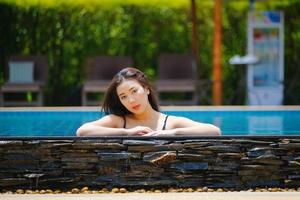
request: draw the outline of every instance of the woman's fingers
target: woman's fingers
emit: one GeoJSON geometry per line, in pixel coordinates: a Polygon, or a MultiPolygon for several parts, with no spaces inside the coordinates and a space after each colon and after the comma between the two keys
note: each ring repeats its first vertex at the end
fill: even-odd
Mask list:
{"type": "Polygon", "coordinates": [[[159,132],[157,131],[153,131],[151,132],[150,132],[146,134],[142,135],[145,136],[155,136],[159,135],[159,132]]]}
{"type": "Polygon", "coordinates": [[[156,130],[158,131],[153,131],[143,135],[144,136],[174,136],[175,134],[174,130],[156,130]]]}
{"type": "Polygon", "coordinates": [[[143,136],[153,136],[153,133],[151,132],[146,134],[140,135],[143,136]]]}
{"type": "Polygon", "coordinates": [[[131,129],[129,129],[129,133],[130,131],[129,135],[144,135],[148,133],[153,132],[153,130],[151,128],[143,126],[138,126],[136,127],[135,127],[131,129]]]}
{"type": "Polygon", "coordinates": [[[131,129],[129,129],[129,135],[147,136],[174,136],[175,134],[173,130],[167,130],[161,131],[163,130],[157,130],[155,131],[148,127],[142,126],[139,126],[135,127],[131,129]]]}

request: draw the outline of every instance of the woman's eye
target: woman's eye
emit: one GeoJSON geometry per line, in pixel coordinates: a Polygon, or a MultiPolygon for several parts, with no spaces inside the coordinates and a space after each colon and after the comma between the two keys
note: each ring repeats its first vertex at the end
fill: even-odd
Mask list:
{"type": "Polygon", "coordinates": [[[134,93],[135,93],[139,90],[135,89],[131,92],[134,93]]]}
{"type": "Polygon", "coordinates": [[[121,96],[121,98],[120,96],[121,100],[125,100],[126,98],[126,96],[121,96]]]}

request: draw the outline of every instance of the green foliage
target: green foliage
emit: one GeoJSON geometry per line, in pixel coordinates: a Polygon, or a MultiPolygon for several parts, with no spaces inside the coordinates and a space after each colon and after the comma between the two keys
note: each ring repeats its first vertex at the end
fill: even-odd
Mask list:
{"type": "MultiPolygon", "coordinates": [[[[164,0],[147,1],[137,0],[122,1],[118,0],[67,0],[63,1],[51,0],[0,0],[0,30],[1,34],[0,41],[0,65],[4,66],[7,58],[13,54],[44,54],[48,56],[49,62],[49,78],[47,83],[46,100],[46,105],[79,105],[76,96],[80,95],[80,88],[85,78],[84,61],[88,56],[97,55],[126,55],[132,57],[135,65],[144,70],[153,82],[156,78],[159,53],[167,52],[182,53],[190,52],[191,23],[190,18],[190,0],[176,0],[172,1],[164,0]]],[[[249,8],[248,1],[223,1],[222,8],[222,28],[223,34],[222,38],[223,74],[223,104],[245,104],[245,91],[243,79],[245,72],[240,68],[234,67],[228,64],[229,58],[236,54],[244,55],[246,51],[246,26],[247,12],[249,8]]],[[[284,10],[286,19],[285,30],[285,83],[286,91],[285,104],[300,104],[300,86],[299,82],[300,70],[300,64],[298,56],[300,45],[300,24],[298,11],[300,7],[300,1],[258,1],[255,9],[284,10]]],[[[200,60],[199,71],[201,71],[201,80],[205,80],[210,84],[212,75],[213,18],[214,1],[201,1],[197,1],[198,9],[199,54],[200,60]]],[[[210,96],[200,100],[201,104],[212,104],[210,96]]],[[[2,67],[0,73],[0,84],[4,83],[4,72],[2,67]]],[[[211,95],[211,84],[206,90],[211,95]]]]}
{"type": "Polygon", "coordinates": [[[246,39],[247,31],[246,33],[247,22],[248,4],[240,2],[238,3],[229,3],[223,5],[223,13],[222,17],[223,25],[222,29],[223,33],[222,38],[223,46],[222,44],[223,56],[222,58],[223,62],[222,66],[223,70],[223,76],[224,84],[223,97],[227,97],[223,99],[223,104],[236,104],[241,105],[245,103],[246,99],[246,66],[234,66],[229,64],[229,59],[236,54],[241,55],[245,55],[247,48],[247,37],[246,39]]]}

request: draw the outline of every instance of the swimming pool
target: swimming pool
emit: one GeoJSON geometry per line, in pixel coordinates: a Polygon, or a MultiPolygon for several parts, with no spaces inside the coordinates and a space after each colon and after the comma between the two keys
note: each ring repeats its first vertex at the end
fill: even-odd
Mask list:
{"type": "MultiPolygon", "coordinates": [[[[300,135],[300,107],[283,107],[271,109],[253,108],[249,109],[245,107],[233,108],[228,107],[224,108],[212,108],[192,107],[188,109],[177,109],[167,108],[162,110],[163,113],[174,115],[187,117],[194,120],[202,122],[211,123],[221,128],[223,135],[300,135]]],[[[73,108],[63,109],[25,109],[21,110],[15,109],[2,109],[0,111],[0,137],[47,136],[75,136],[76,129],[85,122],[91,121],[99,118],[103,115],[96,109],[85,110],[73,108]]]]}

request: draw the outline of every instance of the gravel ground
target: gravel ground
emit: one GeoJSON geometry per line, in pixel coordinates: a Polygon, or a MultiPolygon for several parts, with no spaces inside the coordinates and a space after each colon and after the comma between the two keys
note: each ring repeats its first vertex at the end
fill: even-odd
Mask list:
{"type": "Polygon", "coordinates": [[[107,194],[0,194],[0,200],[20,200],[18,199],[26,200],[41,200],[39,199],[48,200],[97,200],[126,200],[124,199],[133,200],[181,200],[185,199],[192,200],[251,200],[300,200],[300,192],[231,192],[221,193],[213,192],[201,193],[197,192],[189,193],[182,192],[184,193],[126,193],[122,194],[118,193],[114,194],[111,193],[107,194]]]}

